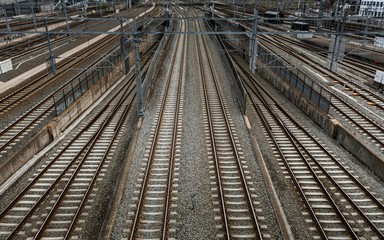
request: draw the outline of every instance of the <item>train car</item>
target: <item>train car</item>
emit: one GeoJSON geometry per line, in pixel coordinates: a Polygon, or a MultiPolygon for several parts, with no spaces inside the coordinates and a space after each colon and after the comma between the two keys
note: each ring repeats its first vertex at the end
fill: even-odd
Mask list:
{"type": "Polygon", "coordinates": [[[283,24],[283,22],[284,14],[280,12],[272,11],[266,11],[264,14],[264,22],[268,23],[277,24],[283,24]]]}
{"type": "Polygon", "coordinates": [[[294,30],[305,31],[309,31],[310,27],[309,23],[304,22],[294,21],[293,23],[292,21],[291,29],[294,30]]]}

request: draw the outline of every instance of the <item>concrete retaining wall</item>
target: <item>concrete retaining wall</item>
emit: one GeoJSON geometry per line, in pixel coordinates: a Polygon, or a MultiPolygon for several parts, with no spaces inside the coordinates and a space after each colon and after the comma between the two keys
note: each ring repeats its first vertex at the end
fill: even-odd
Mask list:
{"type": "Polygon", "coordinates": [[[30,142],[25,146],[17,152],[9,157],[9,160],[4,162],[0,167],[0,185],[5,181],[14,173],[20,168],[31,158],[38,152],[45,147],[52,141],[53,141],[53,137],[50,132],[48,127],[45,127],[32,137],[30,142]]]}
{"type": "Polygon", "coordinates": [[[74,102],[49,124],[52,133],[51,133],[54,139],[63,131],[87,109],[101,96],[120,78],[124,75],[122,73],[119,69],[122,67],[120,65],[116,68],[97,82],[85,93],[74,102]]]}
{"type": "Polygon", "coordinates": [[[4,183],[3,182],[20,168],[30,159],[49,144],[88,108],[124,74],[117,67],[94,85],[85,93],[58,116],[53,120],[39,132],[30,139],[29,143],[17,152],[8,158],[0,168],[0,184],[4,183]]]}
{"type": "Polygon", "coordinates": [[[293,87],[282,79],[272,71],[265,67],[262,67],[264,75],[268,81],[286,97],[324,130],[343,147],[369,168],[369,170],[373,172],[382,179],[384,179],[384,163],[383,156],[380,156],[373,151],[371,147],[364,142],[359,140],[351,131],[342,125],[336,120],[332,118],[326,113],[321,110],[293,87]]]}
{"type": "Polygon", "coordinates": [[[370,146],[363,142],[359,141],[359,139],[352,133],[342,125],[334,122],[334,128],[336,131],[333,137],[336,141],[352,154],[364,164],[368,167],[368,169],[379,177],[384,180],[384,163],[383,156],[379,156],[372,151],[370,146]]]}

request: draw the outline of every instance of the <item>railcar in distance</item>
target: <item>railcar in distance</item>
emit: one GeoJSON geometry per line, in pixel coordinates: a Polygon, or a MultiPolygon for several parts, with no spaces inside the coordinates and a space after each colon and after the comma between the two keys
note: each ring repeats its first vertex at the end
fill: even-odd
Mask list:
{"type": "Polygon", "coordinates": [[[291,27],[292,30],[305,31],[309,31],[310,27],[309,23],[297,21],[293,21],[295,22],[292,22],[291,27]]]}
{"type": "Polygon", "coordinates": [[[277,24],[283,24],[283,22],[284,14],[280,12],[272,11],[266,11],[264,14],[264,22],[268,23],[277,24]]]}

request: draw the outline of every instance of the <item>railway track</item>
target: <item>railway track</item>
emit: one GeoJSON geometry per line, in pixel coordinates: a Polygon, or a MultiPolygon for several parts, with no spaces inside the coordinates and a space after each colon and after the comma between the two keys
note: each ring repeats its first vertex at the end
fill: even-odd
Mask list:
{"type": "MultiPolygon", "coordinates": [[[[98,18],[92,21],[83,21],[81,18],[69,21],[70,33],[65,32],[66,27],[65,18],[58,19],[54,18],[49,18],[46,23],[57,23],[51,26],[49,31],[54,33],[50,34],[51,45],[55,51],[69,42],[84,39],[90,40],[89,34],[87,37],[87,32],[99,32],[108,31],[112,28],[119,26],[119,17],[113,18],[107,17],[109,18],[102,19],[98,18]],[[57,25],[60,20],[62,25],[57,25]]],[[[44,55],[48,55],[48,49],[47,36],[43,34],[44,30],[40,30],[34,38],[27,38],[23,41],[8,44],[1,48],[0,49],[1,56],[0,57],[0,61],[12,58],[13,64],[17,68],[27,61],[30,61],[29,58],[35,59],[37,56],[44,55]]],[[[140,25],[141,18],[138,17],[137,24],[140,25]]],[[[135,14],[133,10],[130,14],[135,14]]],[[[125,28],[129,31],[129,26],[125,28]]],[[[135,11],[139,12],[140,8],[135,11]]],[[[144,12],[144,9],[140,10],[144,12]]]]}
{"type": "MultiPolygon", "coordinates": [[[[47,36],[43,34],[38,34],[37,36],[31,39],[15,44],[12,46],[7,46],[1,49],[0,50],[1,55],[0,60],[1,61],[9,59],[12,59],[13,65],[17,68],[23,64],[29,58],[37,56],[44,54],[48,55],[48,49],[47,36]]],[[[58,36],[50,35],[51,45],[55,48],[63,46],[76,37],[79,37],[80,33],[71,33],[69,40],[69,35],[64,33],[58,36]]],[[[95,31],[100,30],[100,26],[108,24],[109,21],[102,22],[98,21],[93,21],[96,22],[91,24],[83,22],[76,26],[79,32],[84,31],[95,31]]],[[[53,30],[57,32],[63,30],[60,28],[66,28],[63,26],[53,30]]]]}
{"type": "Polygon", "coordinates": [[[364,185],[359,179],[343,162],[337,155],[328,149],[326,145],[311,132],[298,122],[277,102],[261,87],[257,83],[249,71],[237,64],[237,68],[243,79],[252,104],[252,110],[258,122],[262,127],[264,137],[269,144],[282,171],[293,183],[306,208],[302,213],[314,238],[319,239],[382,239],[384,235],[384,209],[383,200],[378,198],[369,190],[369,186],[364,185]]]}
{"type": "Polygon", "coordinates": [[[367,140],[371,142],[375,148],[379,149],[380,153],[384,153],[384,127],[377,123],[373,120],[367,115],[362,114],[358,109],[356,109],[349,104],[345,102],[342,98],[332,98],[331,104],[331,109],[330,113],[332,113],[337,116],[341,117],[344,121],[350,124],[355,131],[364,136],[367,140]]]}
{"type": "MultiPolygon", "coordinates": [[[[344,97],[343,95],[339,96],[337,91],[331,91],[332,96],[331,99],[331,106],[330,113],[334,113],[335,117],[340,120],[345,121],[353,127],[356,128],[356,131],[369,141],[373,143],[375,147],[379,150],[382,154],[384,150],[384,126],[382,126],[382,122],[378,120],[377,121],[360,112],[360,110],[352,105],[352,104],[343,99],[344,97]]],[[[291,54],[296,57],[296,55],[293,51],[291,54]]],[[[274,52],[273,48],[269,49],[274,52]]],[[[322,71],[321,69],[318,70],[322,71]]]]}
{"type": "Polygon", "coordinates": [[[325,67],[313,61],[306,56],[302,56],[302,54],[295,49],[288,45],[283,44],[279,41],[277,41],[272,38],[267,36],[262,36],[268,43],[276,48],[280,49],[285,52],[289,53],[289,55],[294,57],[300,61],[313,68],[322,75],[331,77],[333,81],[338,81],[342,87],[352,90],[356,93],[355,96],[357,98],[361,98],[363,102],[369,103],[373,103],[373,107],[380,111],[384,110],[384,98],[378,94],[374,93],[362,85],[348,79],[347,79],[339,74],[334,73],[324,68],[325,67]]]}
{"type": "MultiPolygon", "coordinates": [[[[288,37],[280,36],[270,36],[260,35],[260,39],[263,39],[265,43],[263,44],[269,44],[288,53],[301,61],[314,68],[323,75],[328,76],[332,76],[334,81],[338,81],[340,85],[352,92],[354,97],[361,98],[367,105],[369,104],[371,108],[375,108],[380,111],[384,110],[384,100],[382,96],[378,94],[368,90],[366,86],[362,84],[358,83],[336,73],[331,72],[327,70],[321,65],[305,56],[291,45],[286,42],[291,43],[299,46],[305,49],[309,49],[312,55],[313,50],[313,46],[308,46],[307,44],[299,43],[293,40],[288,37]]],[[[350,59],[346,59],[346,63],[344,65],[365,74],[369,73],[368,76],[373,76],[373,67],[366,64],[360,63],[353,63],[357,66],[353,66],[350,59]]],[[[323,58],[327,58],[327,54],[322,54],[323,50],[319,48],[316,48],[322,50],[317,54],[323,58]]],[[[250,31],[251,31],[251,27],[243,24],[244,27],[250,31]]],[[[345,73],[350,77],[349,73],[345,73]]],[[[262,26],[260,30],[264,29],[262,26]]]]}
{"type": "MultiPolygon", "coordinates": [[[[55,86],[56,91],[50,93],[46,96],[39,100],[26,111],[22,113],[14,119],[7,125],[0,129],[0,157],[4,158],[13,152],[18,142],[34,133],[45,123],[56,115],[53,96],[62,89],[68,87],[68,83],[64,82],[59,82],[59,84],[55,86]]],[[[20,104],[24,104],[28,99],[33,98],[34,94],[44,95],[42,94],[47,88],[51,88],[57,81],[57,79],[61,78],[70,71],[71,67],[75,66],[81,60],[77,60],[73,62],[67,62],[61,67],[66,67],[68,70],[61,72],[56,76],[46,81],[46,76],[44,75],[22,87],[0,100],[0,119],[8,119],[15,109],[19,108],[20,104]]],[[[90,56],[108,46],[109,41],[105,41],[108,43],[101,44],[90,51],[87,51],[86,56],[90,56]]],[[[91,66],[96,64],[96,60],[91,66]]],[[[79,73],[78,76],[82,74],[83,73],[79,73]]]]}
{"type": "MultiPolygon", "coordinates": [[[[299,47],[317,55],[322,58],[326,61],[328,56],[328,50],[321,47],[315,46],[312,44],[300,41],[300,40],[290,37],[278,35],[274,36],[275,39],[280,39],[285,45],[288,44],[292,44],[295,46],[299,47]]],[[[377,68],[378,67],[373,65],[351,57],[347,56],[345,56],[342,62],[338,63],[341,65],[345,65],[346,68],[349,68],[362,74],[365,75],[369,76],[373,78],[377,68]]]]}
{"type": "MultiPolygon", "coordinates": [[[[178,35],[175,40],[176,46],[173,52],[170,68],[166,82],[165,91],[158,106],[158,110],[156,115],[157,119],[153,124],[151,131],[151,135],[146,148],[146,153],[142,162],[139,178],[136,185],[136,190],[132,200],[136,203],[130,205],[131,209],[124,233],[129,239],[134,239],[141,238],[145,239],[154,238],[160,239],[175,238],[176,230],[176,220],[177,192],[180,159],[179,152],[181,139],[184,83],[185,79],[185,69],[187,38],[185,35],[178,35]]],[[[185,22],[182,22],[182,32],[186,29],[185,22]]]]}
{"type": "Polygon", "coordinates": [[[59,238],[78,237],[82,235],[82,230],[87,214],[98,191],[98,182],[102,181],[126,125],[125,119],[131,110],[134,97],[134,82],[132,77],[124,86],[91,117],[84,122],[80,130],[76,131],[70,139],[65,140],[61,147],[49,158],[29,180],[28,185],[0,212],[0,239],[10,239],[15,237],[36,239],[45,238],[59,238]]]}
{"type": "MultiPolygon", "coordinates": [[[[262,209],[258,206],[257,193],[252,181],[246,160],[244,159],[243,154],[231,117],[221,90],[219,81],[205,36],[198,35],[195,38],[197,49],[197,58],[202,84],[202,103],[204,112],[204,127],[206,134],[206,140],[210,165],[212,197],[214,208],[217,233],[216,236],[221,239],[243,238],[252,239],[261,239],[270,237],[267,225],[263,223],[262,209]]],[[[196,24],[196,31],[201,31],[202,27],[200,22],[196,24]]]]}
{"type": "MultiPolygon", "coordinates": [[[[59,72],[55,77],[49,79],[46,73],[41,76],[31,81],[4,97],[0,101],[0,119],[2,119],[4,125],[0,130],[0,158],[5,158],[14,152],[17,147],[20,147],[19,142],[35,133],[45,123],[56,115],[53,96],[59,91],[65,88],[70,87],[67,82],[68,80],[63,81],[61,80],[70,74],[71,69],[81,62],[85,58],[89,58],[95,55],[102,50],[104,55],[113,52],[116,47],[106,53],[103,49],[114,44],[118,36],[112,36],[111,38],[95,46],[90,50],[85,50],[73,61],[67,61],[59,66],[65,70],[59,72]],[[12,112],[19,108],[35,95],[46,96],[37,101],[26,111],[15,118],[10,119],[12,112]],[[44,93],[47,89],[51,89],[48,94],[44,93]]],[[[90,68],[104,57],[99,57],[94,63],[86,68],[90,68]]],[[[71,78],[82,75],[85,70],[71,78]]]]}

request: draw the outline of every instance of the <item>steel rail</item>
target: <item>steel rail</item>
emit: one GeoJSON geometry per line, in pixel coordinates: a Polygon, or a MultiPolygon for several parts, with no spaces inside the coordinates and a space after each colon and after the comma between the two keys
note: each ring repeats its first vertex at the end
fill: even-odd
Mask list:
{"type": "MultiPolygon", "coordinates": [[[[38,36],[33,38],[34,39],[27,40],[16,45],[12,46],[8,46],[5,48],[0,48],[0,53],[6,54],[10,56],[9,58],[4,57],[0,57],[0,61],[11,58],[14,63],[12,64],[18,64],[18,62],[15,62],[14,59],[20,59],[20,58],[33,53],[40,50],[47,49],[46,36],[45,34],[38,34],[38,36]],[[42,44],[38,44],[42,42],[42,44]]],[[[82,33],[67,33],[63,32],[57,37],[54,33],[55,38],[51,39],[51,44],[56,45],[64,42],[68,42],[68,34],[72,34],[69,36],[72,38],[81,34],[82,33]]],[[[99,28],[101,23],[95,21],[95,23],[92,22],[93,25],[89,26],[89,22],[81,22],[75,26],[77,28],[83,27],[88,31],[95,29],[95,30],[99,28]],[[86,26],[82,26],[83,23],[86,26]]],[[[48,21],[62,21],[66,19],[48,19],[48,21]]],[[[59,29],[64,29],[67,27],[64,25],[59,27],[59,29]]],[[[44,25],[44,22],[41,24],[44,25]]],[[[105,21],[106,23],[109,21],[105,21]]],[[[71,24],[70,25],[72,28],[71,24]]]]}
{"type": "MultiPolygon", "coordinates": [[[[239,155],[234,139],[231,127],[230,126],[227,114],[224,108],[224,104],[219,87],[218,79],[216,71],[213,65],[213,61],[208,49],[206,39],[201,36],[197,36],[202,44],[198,46],[202,46],[208,59],[209,67],[211,71],[218,98],[220,103],[220,107],[224,118],[227,130],[231,140],[232,149],[233,149],[238,169],[240,173],[241,180],[242,185],[246,194],[247,204],[250,209],[253,220],[255,224],[256,232],[261,240],[262,236],[253,204],[248,186],[244,172],[241,164],[239,155]]],[[[226,230],[226,238],[229,239],[231,238],[229,227],[227,213],[226,215],[225,197],[223,191],[223,187],[221,181],[221,177],[220,164],[218,159],[218,155],[216,149],[216,144],[210,111],[210,107],[206,82],[207,81],[204,75],[205,74],[201,74],[202,83],[204,91],[204,95],[209,126],[210,132],[210,136],[215,163],[221,201],[222,203],[221,205],[224,217],[224,223],[226,230]]],[[[204,67],[199,59],[200,73],[204,67]]],[[[199,55],[201,56],[202,52],[200,48],[198,48],[199,55]]]]}
{"type": "MultiPolygon", "coordinates": [[[[71,145],[82,135],[78,134],[66,145],[64,147],[49,163],[45,168],[36,175],[29,183],[14,199],[0,214],[0,219],[4,217],[7,212],[10,211],[14,204],[16,204],[19,199],[40,179],[43,174],[49,170],[51,166],[59,160],[60,156],[62,156],[69,147],[71,145]]],[[[60,180],[69,169],[75,161],[75,159],[79,158],[82,154],[87,148],[86,144],[76,155],[72,161],[68,164],[54,181],[48,188],[39,198],[33,206],[18,224],[7,238],[8,239],[12,238],[16,233],[17,231],[27,219],[39,205],[50,192],[53,188],[60,180]]],[[[92,126],[95,119],[99,118],[108,107],[106,104],[93,118],[83,129],[87,129],[92,126]]],[[[90,143],[95,137],[94,133],[89,140],[90,143]]],[[[128,84],[134,82],[132,80],[126,83],[128,87],[128,84]]],[[[119,90],[119,93],[123,91],[124,87],[119,90]]]]}
{"type": "MultiPolygon", "coordinates": [[[[384,99],[384,98],[370,91],[366,90],[357,84],[352,81],[347,79],[339,74],[330,71],[325,69],[317,63],[315,63],[306,57],[303,56],[295,50],[294,50],[288,46],[285,46],[280,43],[282,42],[276,42],[268,41],[268,44],[287,52],[292,55],[296,58],[314,68],[320,72],[320,73],[325,74],[331,76],[335,79],[342,82],[343,84],[347,84],[352,85],[355,87],[348,86],[352,89],[354,89],[358,88],[358,91],[364,92],[370,94],[367,96],[364,94],[359,94],[359,96],[367,101],[383,101],[384,99]]],[[[382,110],[384,110],[384,105],[378,105],[377,107],[382,110]]],[[[340,97],[333,93],[332,94],[332,95],[339,99],[341,99],[340,97]]],[[[350,104],[344,103],[351,107],[350,104]]],[[[263,36],[262,38],[268,38],[264,36],[263,36]]],[[[274,52],[272,49],[271,50],[274,52]]]]}
{"type": "MultiPolygon", "coordinates": [[[[320,234],[323,239],[327,239],[327,235],[326,234],[321,226],[320,220],[318,219],[309,202],[309,201],[300,185],[296,176],[291,174],[291,177],[304,202],[307,208],[311,215],[312,219],[314,222],[320,234]]],[[[264,125],[269,127],[265,127],[266,130],[274,143],[275,146],[280,156],[284,162],[285,163],[289,162],[288,161],[285,156],[282,149],[281,148],[277,143],[277,141],[270,129],[268,121],[264,116],[264,115],[259,107],[255,107],[258,105],[255,101],[251,96],[250,99],[256,111],[264,125]]],[[[289,166],[285,165],[289,170],[290,168],[290,174],[292,171],[289,166]]],[[[244,82],[249,88],[249,84],[245,81],[244,82]]]]}
{"type": "MultiPolygon", "coordinates": [[[[256,92],[253,92],[259,99],[270,113],[274,119],[278,122],[290,139],[292,143],[296,148],[298,153],[301,157],[304,162],[311,171],[314,178],[317,183],[321,188],[323,193],[331,204],[334,210],[337,214],[342,220],[356,240],[357,238],[352,228],[332,198],[319,178],[314,172],[313,168],[309,164],[302,152],[298,148],[297,144],[292,140],[289,131],[279,117],[275,115],[271,107],[259,92],[257,94],[258,90],[252,89],[256,92]]],[[[286,167],[289,171],[290,175],[293,180],[305,203],[313,219],[316,223],[316,225],[321,234],[324,239],[328,239],[328,237],[324,231],[321,225],[320,221],[317,217],[310,204],[300,184],[287,160],[284,155],[284,154],[273,135],[270,124],[267,120],[262,112],[260,107],[252,97],[251,100],[260,118],[265,125],[264,127],[273,141],[275,146],[278,150],[279,154],[282,158],[286,167]]],[[[248,87],[250,87],[249,83],[246,81],[244,81],[248,87]]]]}
{"type": "MultiPolygon", "coordinates": [[[[348,118],[350,122],[354,124],[361,129],[370,137],[375,141],[381,145],[380,149],[384,149],[384,141],[380,139],[369,131],[365,129],[365,127],[361,125],[358,121],[354,119],[345,112],[338,107],[333,103],[331,101],[331,106],[339,110],[342,114],[343,115],[348,118]]],[[[358,114],[358,116],[362,117],[363,118],[372,126],[384,132],[384,127],[376,123],[371,119],[367,116],[362,114],[356,109],[347,102],[340,97],[335,94],[331,92],[330,93],[331,95],[338,100],[343,103],[345,107],[358,114]]]]}
{"type": "MultiPolygon", "coordinates": [[[[179,71],[179,83],[177,92],[178,92],[177,96],[175,116],[175,122],[174,120],[172,143],[171,152],[170,157],[171,155],[169,170],[170,168],[170,172],[168,175],[168,182],[166,188],[166,202],[165,206],[163,224],[162,239],[167,239],[168,219],[170,205],[171,195],[171,189],[173,177],[171,171],[174,167],[175,158],[176,150],[176,145],[177,131],[179,124],[179,120],[178,122],[180,108],[183,77],[184,79],[186,68],[186,64],[187,38],[188,37],[184,36],[183,46],[182,48],[183,50],[180,64],[181,68],[179,71]]],[[[186,22],[181,22],[184,24],[186,22]]]]}
{"type": "MultiPolygon", "coordinates": [[[[161,107],[159,115],[156,124],[155,132],[152,141],[145,172],[143,180],[143,187],[141,188],[138,200],[138,206],[136,210],[132,225],[129,239],[134,240],[137,229],[138,224],[144,201],[144,197],[148,184],[150,172],[155,151],[155,147],[157,143],[160,131],[160,127],[162,123],[166,102],[167,98],[168,98],[169,88],[172,78],[170,73],[166,83],[165,89],[165,93],[161,101],[161,107]]],[[[172,144],[171,154],[168,176],[168,181],[171,181],[173,168],[172,170],[174,158],[175,148],[174,150],[175,144],[172,144]]],[[[181,82],[178,86],[177,99],[177,107],[174,117],[176,126],[178,123],[178,115],[175,114],[179,112],[178,111],[180,98],[181,82]]],[[[171,59],[171,66],[174,66],[176,62],[176,50],[171,59]]],[[[167,233],[163,232],[167,229],[167,223],[163,222],[163,229],[162,237],[167,233]]],[[[176,49],[180,43],[180,34],[177,37],[177,44],[176,49]]],[[[165,215],[169,212],[167,207],[169,203],[167,202],[165,207],[167,212],[164,212],[165,215]]],[[[173,129],[173,137],[176,136],[177,129],[173,129]]],[[[172,142],[176,142],[174,138],[172,138],[172,142]]],[[[168,194],[169,189],[166,193],[168,194]]],[[[166,217],[163,218],[166,220],[166,217]]],[[[167,187],[170,188],[170,186],[167,187]]]]}
{"type": "MultiPolygon", "coordinates": [[[[134,91],[133,84],[133,77],[130,82],[132,83],[126,86],[131,87],[131,89],[127,91],[123,91],[123,95],[118,101],[102,124],[90,143],[85,146],[89,146],[86,151],[82,156],[80,161],[64,187],[42,223],[35,236],[34,239],[39,239],[50,220],[55,211],[58,207],[62,199],[68,191],[70,186],[74,181],[77,174],[81,169],[85,161],[92,149],[95,145],[98,139],[102,134],[104,130],[113,119],[113,118],[126,100],[132,93],[134,91]]],[[[119,119],[113,135],[110,139],[107,148],[99,162],[96,170],[93,174],[93,176],[81,201],[80,206],[83,205],[96,179],[99,172],[107,157],[112,146],[125,119],[134,102],[133,97],[127,107],[126,105],[122,115],[119,119]]],[[[69,228],[65,235],[65,239],[67,239],[76,219],[81,208],[82,207],[78,207],[75,216],[72,220],[69,228]]]]}
{"type": "MultiPolygon", "coordinates": [[[[58,71],[58,73],[52,78],[45,79],[48,77],[49,73],[45,72],[38,72],[34,76],[38,76],[37,78],[27,82],[26,84],[19,87],[17,89],[0,99],[0,103],[2,103],[13,97],[17,94],[22,93],[22,90],[26,92],[20,96],[18,96],[16,101],[13,101],[9,104],[1,108],[0,112],[4,112],[7,109],[24,99],[31,96],[34,93],[42,89],[47,86],[51,83],[55,82],[58,78],[63,76],[71,70],[71,68],[80,62],[85,58],[102,49],[107,46],[113,41],[118,38],[115,36],[108,39],[108,41],[103,41],[92,45],[91,49],[86,48],[81,50],[80,52],[76,53],[76,56],[72,56],[71,59],[74,58],[75,62],[65,58],[62,62],[58,63],[58,69],[66,67],[62,71],[58,71]]],[[[87,70],[83,70],[84,73],[87,70]]]]}
{"type": "MultiPolygon", "coordinates": [[[[70,83],[66,83],[57,90],[44,98],[37,104],[17,118],[17,119],[0,131],[0,136],[2,136],[9,132],[19,125],[19,124],[33,113],[33,112],[38,111],[45,105],[48,105],[46,109],[44,110],[30,121],[23,126],[20,127],[16,133],[3,144],[0,147],[0,153],[6,149],[12,143],[17,139],[30,128],[45,115],[49,113],[53,109],[54,105],[48,103],[53,100],[53,96],[72,83],[68,82],[70,83]]],[[[107,43],[101,44],[91,51],[88,52],[88,54],[93,54],[91,53],[96,52],[109,44],[107,43]]],[[[91,64],[91,66],[96,65],[101,58],[91,64]]],[[[85,70],[76,75],[74,78],[81,75],[85,70]]],[[[27,93],[27,94],[31,95],[37,89],[27,93]]],[[[44,82],[43,85],[44,86],[48,85],[49,82],[44,82]]],[[[51,80],[53,82],[57,79],[55,78],[51,80]]],[[[114,48],[108,52],[113,52],[114,48]]],[[[60,76],[64,75],[63,72],[60,76]]],[[[13,104],[17,104],[14,101],[13,104]]],[[[25,97],[23,95],[22,99],[25,97]]],[[[41,78],[42,79],[45,77],[41,78]]],[[[20,101],[22,100],[17,100],[20,101]]]]}
{"type": "MultiPolygon", "coordinates": [[[[223,214],[223,218],[226,236],[226,239],[230,240],[230,234],[229,230],[228,217],[226,211],[226,206],[224,197],[223,188],[220,176],[220,171],[219,167],[218,158],[215,146],[215,139],[213,133],[213,128],[212,124],[209,124],[210,134],[210,139],[212,143],[212,149],[215,162],[215,166],[217,175],[218,188],[220,195],[221,209],[223,214]]],[[[201,60],[198,57],[199,67],[200,71],[199,71],[202,83],[203,83],[204,95],[205,102],[208,122],[210,123],[212,122],[207,93],[207,90],[205,84],[204,84],[206,80],[204,74],[201,72],[204,67],[201,60]]],[[[196,45],[198,45],[197,42],[196,45]]],[[[197,51],[200,52],[200,50],[197,51]]]]}
{"type": "MultiPolygon", "coordinates": [[[[357,184],[358,184],[359,188],[364,191],[367,195],[370,195],[372,199],[375,203],[383,208],[384,208],[384,204],[369,192],[359,180],[354,176],[337,160],[334,157],[323,145],[319,144],[319,146],[329,157],[334,159],[334,161],[338,167],[340,167],[344,172],[349,177],[357,184]]],[[[239,68],[241,68],[244,73],[251,79],[252,77],[248,71],[247,71],[243,65],[239,64],[238,63],[239,68]]],[[[270,93],[269,93],[265,91],[264,92],[270,99],[274,99],[273,98],[270,93]]],[[[281,110],[281,111],[285,111],[282,107],[281,105],[276,104],[275,106],[281,110]]],[[[295,121],[291,116],[287,115],[292,121],[295,121]]],[[[260,87],[262,87],[255,82],[252,83],[256,84],[260,87]]],[[[312,135],[310,135],[313,140],[315,140],[312,135]]]]}
{"type": "MultiPolygon", "coordinates": [[[[383,238],[384,236],[383,234],[362,210],[350,197],[339,184],[326,170],[294,135],[285,125],[273,111],[271,107],[264,98],[261,93],[257,88],[256,85],[259,85],[254,81],[250,81],[252,82],[252,86],[246,81],[245,81],[248,86],[253,92],[259,98],[274,117],[281,125],[290,138],[292,143],[296,146],[297,151],[301,154],[307,165],[311,170],[314,176],[320,181],[312,167],[300,150],[301,147],[305,153],[309,156],[316,165],[328,178],[338,189],[343,195],[350,203],[360,214],[370,226],[379,236],[383,238]]],[[[311,140],[317,143],[317,145],[344,173],[346,175],[364,192],[376,205],[384,211],[384,207],[382,203],[374,196],[347,170],[345,168],[340,162],[336,160],[334,156],[319,143],[312,135],[308,134],[311,140]]],[[[268,123],[265,118],[262,114],[260,108],[252,98],[252,102],[260,117],[266,126],[268,126],[268,123]]],[[[272,139],[274,139],[276,148],[279,150],[281,156],[285,159],[285,158],[280,148],[275,140],[272,132],[271,132],[269,127],[265,127],[272,139]]],[[[249,79],[253,79],[249,72],[245,70],[245,68],[239,64],[239,66],[248,77],[249,79]]],[[[296,183],[296,179],[293,172],[289,166],[286,160],[284,160],[286,163],[286,167],[290,170],[292,178],[294,178],[296,183]]],[[[280,111],[284,113],[285,111],[281,105],[275,104],[275,105],[280,111]]],[[[290,120],[298,125],[294,119],[290,115],[286,114],[286,115],[290,120]]],[[[264,92],[271,99],[273,99],[268,92],[264,92]]],[[[297,186],[302,194],[303,192],[299,186],[297,186]]],[[[355,237],[358,236],[354,233],[355,237]]],[[[304,199],[306,197],[303,195],[304,199]]],[[[261,88],[260,86],[257,87],[261,88]]],[[[324,187],[323,185],[320,186],[324,187]]],[[[312,210],[309,211],[313,212],[312,210]]]]}
{"type": "MultiPolygon", "coordinates": [[[[34,79],[19,87],[11,93],[8,93],[0,99],[0,104],[13,96],[17,93],[22,91],[36,83],[43,82],[39,85],[38,85],[29,91],[27,95],[31,95],[30,93],[35,91],[38,87],[45,86],[49,83],[54,81],[59,76],[63,75],[70,70],[68,69],[89,55],[91,55],[109,44],[120,37],[120,35],[115,35],[111,36],[107,35],[107,42],[104,37],[102,40],[104,41],[99,41],[94,43],[87,48],[80,51],[74,56],[70,57],[76,59],[76,61],[71,61],[66,59],[59,63],[58,64],[58,68],[65,67],[67,68],[62,72],[58,72],[54,78],[49,78],[49,81],[43,81],[49,74],[45,72],[40,72],[34,75],[38,77],[37,79],[34,79]],[[87,56],[83,56],[79,61],[77,58],[83,55],[85,51],[87,54],[87,56]],[[88,51],[90,47],[91,51],[88,51]]],[[[127,25],[123,27],[126,29],[131,29],[131,25],[127,25]]],[[[138,18],[137,24],[142,22],[142,18],[138,18]]],[[[3,112],[5,108],[1,108],[0,113],[3,112]]],[[[18,101],[20,101],[20,97],[18,97],[18,101]]],[[[22,98],[26,98],[23,95],[22,98]]]]}
{"type": "MultiPolygon", "coordinates": [[[[66,61],[62,63],[62,67],[67,65],[66,70],[60,73],[56,76],[48,81],[44,82],[46,75],[44,75],[30,82],[18,89],[16,91],[2,99],[0,102],[12,97],[17,94],[31,86],[32,83],[41,82],[42,84],[30,91],[26,91],[25,90],[26,94],[22,96],[17,98],[18,100],[6,106],[10,108],[23,99],[27,98],[35,92],[43,88],[49,84],[55,82],[58,77],[62,77],[68,72],[71,67],[81,61],[77,60],[74,62],[66,61]]],[[[49,101],[53,99],[51,98],[71,83],[72,82],[68,82],[63,84],[60,88],[43,99],[36,105],[20,116],[17,119],[0,131],[0,136],[4,135],[5,133],[10,131],[21,122],[29,116],[30,116],[32,112],[40,110],[38,109],[45,104],[49,104],[49,101]]],[[[45,115],[51,111],[53,107],[53,105],[47,107],[43,112],[34,118],[24,126],[21,126],[16,133],[9,139],[0,146],[0,154],[3,150],[5,155],[7,152],[4,150],[19,137],[29,129],[38,121],[45,115]]],[[[88,56],[89,56],[107,46],[117,38],[117,35],[113,38],[109,38],[108,41],[104,41],[91,49],[91,51],[84,50],[88,56]]],[[[102,58],[102,57],[90,64],[90,67],[97,64],[102,58]]],[[[72,78],[76,78],[88,70],[83,70],[72,78]]],[[[109,50],[107,54],[112,52],[118,48],[114,47],[113,49],[109,50]]],[[[6,108],[4,107],[0,110],[0,114],[4,112],[6,108]]],[[[79,53],[81,55],[83,51],[79,53]]]]}

